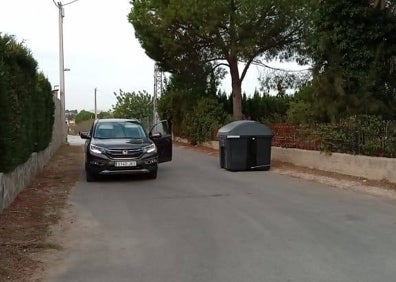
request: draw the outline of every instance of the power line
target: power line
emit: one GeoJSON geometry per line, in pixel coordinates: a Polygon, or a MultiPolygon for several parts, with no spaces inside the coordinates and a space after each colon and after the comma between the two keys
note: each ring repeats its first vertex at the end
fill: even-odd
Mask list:
{"type": "Polygon", "coordinates": [[[55,6],[59,8],[60,7],[69,5],[75,2],[80,1],[78,0],[74,0],[67,3],[63,4],[60,2],[56,3],[55,0],[53,0],[53,2],[55,5],[55,6]]]}
{"type": "Polygon", "coordinates": [[[65,6],[73,3],[78,1],[80,0],[74,0],[72,1],[71,1],[65,4],[62,5],[65,6]]]}

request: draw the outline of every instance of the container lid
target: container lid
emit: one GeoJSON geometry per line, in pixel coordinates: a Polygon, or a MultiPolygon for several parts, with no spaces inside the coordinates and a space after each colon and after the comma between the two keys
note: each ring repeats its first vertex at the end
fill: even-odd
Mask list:
{"type": "Polygon", "coordinates": [[[219,130],[217,135],[218,137],[223,136],[230,136],[228,135],[237,136],[263,136],[272,137],[273,135],[272,131],[266,126],[260,122],[248,120],[238,120],[240,121],[235,121],[225,125],[221,128],[219,130]]]}

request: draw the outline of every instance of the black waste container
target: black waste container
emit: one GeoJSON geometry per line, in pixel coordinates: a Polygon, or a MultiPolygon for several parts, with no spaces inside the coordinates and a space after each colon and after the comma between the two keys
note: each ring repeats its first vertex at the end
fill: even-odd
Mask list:
{"type": "Polygon", "coordinates": [[[232,122],[220,128],[217,135],[219,140],[219,145],[220,167],[233,171],[256,170],[269,170],[271,161],[271,143],[273,135],[272,131],[268,127],[261,123],[255,121],[245,120],[241,120],[232,122]]]}

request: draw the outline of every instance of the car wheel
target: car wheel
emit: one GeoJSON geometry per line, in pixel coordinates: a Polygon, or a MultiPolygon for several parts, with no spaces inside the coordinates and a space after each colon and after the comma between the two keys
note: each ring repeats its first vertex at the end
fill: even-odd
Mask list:
{"type": "Polygon", "coordinates": [[[148,177],[150,179],[156,179],[157,177],[157,169],[154,170],[149,172],[148,177]]]}
{"type": "Polygon", "coordinates": [[[96,178],[94,174],[88,171],[86,171],[86,181],[88,182],[92,182],[96,180],[96,178]]]}

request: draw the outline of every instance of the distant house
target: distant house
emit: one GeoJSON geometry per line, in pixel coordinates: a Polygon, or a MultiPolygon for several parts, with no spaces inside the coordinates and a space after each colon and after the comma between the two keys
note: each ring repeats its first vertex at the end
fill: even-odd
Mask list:
{"type": "Polygon", "coordinates": [[[73,122],[74,123],[75,118],[78,112],[77,110],[66,110],[65,113],[65,119],[69,122],[67,123],[71,123],[72,120],[73,122]]]}

